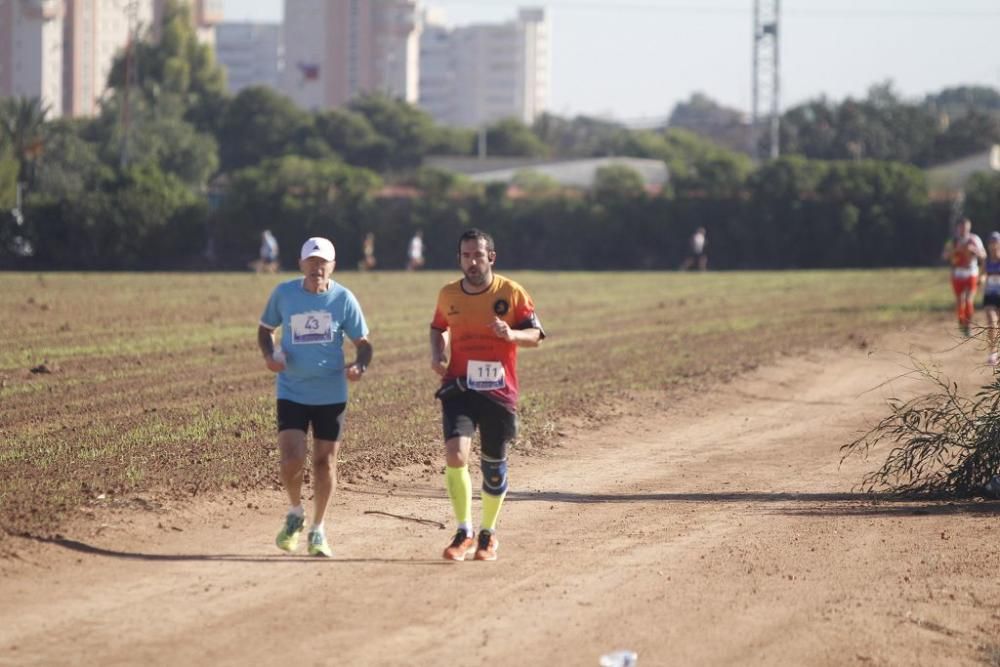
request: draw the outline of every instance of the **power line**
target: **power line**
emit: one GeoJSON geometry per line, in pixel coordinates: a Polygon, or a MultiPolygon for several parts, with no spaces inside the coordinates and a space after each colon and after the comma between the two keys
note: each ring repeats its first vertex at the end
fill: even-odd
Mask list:
{"type": "MultiPolygon", "coordinates": [[[[904,18],[927,19],[975,19],[1000,18],[1000,9],[975,9],[953,8],[939,10],[859,8],[852,9],[783,9],[782,14],[784,18],[815,19],[895,19],[904,18]]],[[[716,15],[749,16],[752,12],[752,8],[743,4],[711,6],[687,4],[656,4],[637,2],[620,2],[610,3],[591,0],[549,0],[545,4],[548,9],[557,9],[613,12],[624,11],[696,15],[716,15]]],[[[515,10],[524,4],[523,0],[448,0],[448,5],[491,6],[509,7],[515,10]]]]}
{"type": "Polygon", "coordinates": [[[894,10],[861,9],[852,11],[834,10],[789,10],[784,13],[793,18],[836,18],[853,19],[884,18],[888,19],[899,18],[910,18],[939,19],[943,18],[966,19],[1000,18],[1000,10],[995,9],[981,10],[894,10]]]}

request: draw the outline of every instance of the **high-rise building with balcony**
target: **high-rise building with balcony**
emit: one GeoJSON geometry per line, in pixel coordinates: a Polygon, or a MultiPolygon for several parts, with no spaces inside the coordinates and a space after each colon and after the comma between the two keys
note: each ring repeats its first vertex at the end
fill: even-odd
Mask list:
{"type": "Polygon", "coordinates": [[[234,94],[249,86],[266,86],[276,89],[280,88],[284,63],[283,30],[281,24],[272,24],[241,22],[219,24],[216,28],[216,57],[218,62],[226,71],[228,90],[234,94]]]}
{"type": "Polygon", "coordinates": [[[443,10],[428,7],[422,14],[422,28],[420,42],[419,106],[438,121],[447,124],[455,124],[457,100],[456,95],[456,54],[453,37],[454,31],[449,27],[443,10]]]}
{"type": "MultiPolygon", "coordinates": [[[[98,112],[100,100],[106,92],[109,74],[115,59],[128,44],[133,33],[136,38],[156,37],[166,0],[0,0],[0,96],[39,97],[49,108],[49,117],[94,115],[98,112]]],[[[202,41],[214,38],[214,26],[221,18],[222,0],[188,0],[192,7],[192,20],[202,41]]]]}
{"type": "Polygon", "coordinates": [[[509,116],[529,124],[547,108],[550,82],[550,27],[544,9],[522,8],[515,20],[497,24],[477,24],[454,28],[448,26],[440,14],[425,12],[421,43],[420,105],[442,124],[466,127],[478,127],[509,116]]]}
{"type": "Polygon", "coordinates": [[[353,98],[368,92],[380,92],[415,104],[418,98],[420,24],[418,20],[416,0],[285,0],[285,63],[282,91],[306,109],[326,109],[344,106],[353,98]]]}
{"type": "Polygon", "coordinates": [[[132,28],[139,35],[151,26],[153,19],[153,0],[123,2],[116,0],[65,0],[63,63],[63,112],[70,116],[93,116],[99,111],[99,101],[106,91],[109,74],[116,57],[128,45],[132,28]]]}
{"type": "MultiPolygon", "coordinates": [[[[190,6],[192,23],[196,31],[198,41],[203,44],[214,45],[216,37],[215,31],[216,25],[224,21],[224,0],[181,0],[190,6]]],[[[162,16],[169,0],[153,0],[153,16],[154,38],[158,39],[162,16]]]]}
{"type": "Polygon", "coordinates": [[[63,35],[64,5],[63,0],[0,0],[0,97],[38,97],[49,109],[49,118],[61,115],[63,92],[63,35]]]}

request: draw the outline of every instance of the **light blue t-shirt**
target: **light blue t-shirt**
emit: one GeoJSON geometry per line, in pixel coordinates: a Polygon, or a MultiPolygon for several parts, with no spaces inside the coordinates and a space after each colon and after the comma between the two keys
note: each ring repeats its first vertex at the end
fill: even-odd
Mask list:
{"type": "Polygon", "coordinates": [[[369,332],[361,309],[354,295],[347,289],[331,280],[329,290],[314,295],[303,288],[303,279],[299,278],[279,284],[273,291],[261,317],[260,323],[267,328],[282,326],[281,347],[285,355],[286,369],[276,375],[277,399],[284,399],[307,405],[325,405],[347,402],[348,394],[343,347],[345,335],[352,340],[367,336],[369,332]]]}

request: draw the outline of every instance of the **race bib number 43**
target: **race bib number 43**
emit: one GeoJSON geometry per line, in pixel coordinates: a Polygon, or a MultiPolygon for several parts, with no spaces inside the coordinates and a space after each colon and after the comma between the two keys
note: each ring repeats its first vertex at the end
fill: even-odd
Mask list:
{"type": "Polygon", "coordinates": [[[502,363],[470,360],[467,367],[467,385],[469,389],[480,391],[498,390],[505,387],[505,372],[502,363]]]}
{"type": "Polygon", "coordinates": [[[332,316],[330,312],[322,311],[311,312],[292,315],[290,321],[293,344],[308,344],[333,342],[334,337],[332,316]]]}

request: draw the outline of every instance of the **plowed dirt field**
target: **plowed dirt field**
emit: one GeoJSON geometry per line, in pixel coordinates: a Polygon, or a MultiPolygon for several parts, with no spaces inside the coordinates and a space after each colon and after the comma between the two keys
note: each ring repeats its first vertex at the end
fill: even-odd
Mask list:
{"type": "Polygon", "coordinates": [[[146,509],[100,509],[53,540],[15,540],[18,557],[4,562],[0,591],[0,664],[254,664],[407,665],[480,664],[596,665],[600,655],[621,647],[636,650],[641,665],[995,665],[1000,657],[1000,506],[991,502],[873,502],[851,490],[870,462],[852,461],[838,468],[838,447],[884,412],[884,398],[921,390],[919,381],[899,378],[910,352],[933,357],[955,378],[975,384],[984,372],[965,346],[953,350],[940,325],[884,335],[865,350],[813,352],[781,360],[707,395],[691,396],[665,410],[638,401],[602,428],[572,432],[543,457],[513,457],[513,489],[502,519],[499,562],[444,563],[437,558],[448,538],[449,506],[439,483],[422,477],[422,467],[396,469],[382,482],[343,483],[332,512],[333,561],[283,555],[271,546],[284,506],[278,492],[227,493],[215,500],[164,504],[146,509]]]}
{"type": "Polygon", "coordinates": [[[1000,665],[1000,503],[983,501],[873,500],[855,490],[863,474],[881,461],[841,460],[839,448],[886,414],[885,399],[923,393],[929,387],[907,373],[913,357],[933,362],[970,392],[990,377],[976,346],[957,344],[946,307],[907,306],[945,284],[928,274],[908,275],[895,306],[884,306],[885,288],[858,276],[869,292],[814,274],[787,291],[779,278],[749,277],[739,299],[733,276],[601,276],[599,283],[648,280],[623,296],[586,294],[582,277],[521,278],[533,291],[552,339],[524,356],[527,434],[511,458],[511,492],[501,518],[498,562],[441,562],[452,522],[440,475],[440,438],[424,362],[426,329],[411,333],[398,322],[427,320],[426,304],[441,276],[419,276],[390,315],[381,280],[357,288],[362,304],[371,303],[377,365],[354,397],[342,478],[327,523],[334,559],[282,554],[272,544],[286,505],[272,482],[275,463],[269,382],[252,350],[255,316],[270,285],[248,289],[245,277],[224,278],[220,290],[180,282],[144,300],[106,306],[131,278],[86,302],[65,301],[48,286],[4,284],[19,310],[14,348],[0,355],[3,406],[0,507],[7,531],[0,563],[0,665],[103,664],[596,665],[601,655],[622,647],[639,652],[639,665],[1000,665]]]}

